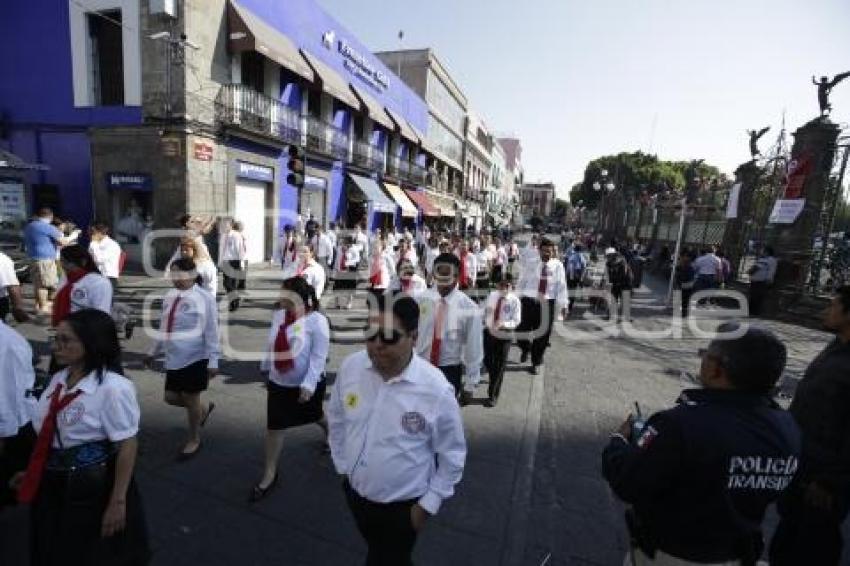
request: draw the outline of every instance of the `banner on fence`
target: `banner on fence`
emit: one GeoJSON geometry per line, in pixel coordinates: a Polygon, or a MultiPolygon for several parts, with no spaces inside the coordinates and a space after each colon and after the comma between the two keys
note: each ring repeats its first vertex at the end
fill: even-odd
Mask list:
{"type": "Polygon", "coordinates": [[[810,152],[805,152],[790,161],[787,170],[787,181],[784,190],[784,200],[797,199],[803,196],[803,190],[806,179],[813,167],[813,157],[810,152]]]}
{"type": "Polygon", "coordinates": [[[769,223],[774,224],[791,224],[795,222],[804,208],[806,199],[800,198],[796,199],[778,199],[775,204],[769,219],[769,223]]]}
{"type": "Polygon", "coordinates": [[[740,183],[735,183],[731,189],[727,205],[726,218],[731,219],[737,218],[738,214],[738,206],[742,184],[740,183]]]}

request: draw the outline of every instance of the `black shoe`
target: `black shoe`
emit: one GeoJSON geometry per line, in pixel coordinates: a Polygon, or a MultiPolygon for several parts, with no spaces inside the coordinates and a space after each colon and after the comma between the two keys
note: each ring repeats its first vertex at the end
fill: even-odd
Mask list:
{"type": "Polygon", "coordinates": [[[539,373],[539,366],[537,365],[532,365],[529,371],[533,375],[538,375],[539,373]]]}
{"type": "Polygon", "coordinates": [[[472,399],[472,395],[466,391],[462,391],[459,397],[459,403],[461,407],[463,407],[469,405],[469,404],[472,399]]]}
{"type": "Polygon", "coordinates": [[[128,341],[132,338],[134,330],[135,325],[133,321],[128,321],[125,325],[124,329],[125,333],[125,337],[128,341]]]}
{"type": "Polygon", "coordinates": [[[491,397],[484,401],[484,403],[485,407],[492,408],[496,406],[497,404],[497,399],[491,397]]]}
{"type": "Polygon", "coordinates": [[[271,483],[267,487],[263,488],[259,484],[254,486],[249,496],[249,502],[257,502],[261,500],[267,496],[276,486],[278,481],[278,473],[276,472],[274,477],[271,483]]]}
{"type": "Polygon", "coordinates": [[[237,310],[238,306],[236,302],[237,301],[231,301],[228,308],[229,312],[234,312],[237,310]]]}
{"type": "Polygon", "coordinates": [[[520,358],[520,363],[524,363],[528,361],[529,356],[529,352],[527,351],[523,351],[520,358]]]}

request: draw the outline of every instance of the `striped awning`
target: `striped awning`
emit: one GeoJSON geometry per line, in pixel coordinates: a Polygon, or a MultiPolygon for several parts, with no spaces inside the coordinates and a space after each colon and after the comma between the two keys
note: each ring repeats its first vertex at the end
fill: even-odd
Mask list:
{"type": "Polygon", "coordinates": [[[301,49],[301,53],[309,65],[314,71],[321,82],[323,91],[329,94],[354,109],[359,109],[361,104],[350,88],[350,84],[341,77],[337,72],[313,55],[301,49]]]}
{"type": "Polygon", "coordinates": [[[389,193],[399,206],[401,209],[401,215],[404,217],[411,217],[415,218],[418,214],[417,208],[400,187],[394,184],[384,181],[383,184],[389,193]]]}

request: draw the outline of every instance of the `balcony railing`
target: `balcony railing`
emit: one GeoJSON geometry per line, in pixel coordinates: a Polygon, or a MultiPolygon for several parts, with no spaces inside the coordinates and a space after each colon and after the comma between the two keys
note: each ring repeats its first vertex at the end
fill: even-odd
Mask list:
{"type": "Polygon", "coordinates": [[[389,174],[398,179],[409,180],[411,172],[411,163],[406,159],[395,156],[391,156],[389,162],[389,174]]]}
{"type": "Polygon", "coordinates": [[[372,171],[382,171],[384,166],[384,153],[378,148],[364,141],[356,140],[354,144],[352,160],[353,164],[372,171]]]}
{"type": "Polygon", "coordinates": [[[426,169],[418,164],[412,164],[411,166],[409,179],[411,183],[418,185],[424,184],[426,179],[426,169]]]}
{"type": "Polygon", "coordinates": [[[229,84],[221,87],[215,101],[216,117],[219,122],[231,126],[274,138],[283,142],[300,144],[302,135],[301,120],[298,112],[276,100],[247,86],[238,84],[229,84]]]}
{"type": "Polygon", "coordinates": [[[331,157],[342,160],[347,160],[349,153],[349,136],[340,129],[313,116],[307,116],[307,150],[322,154],[331,157]]]}

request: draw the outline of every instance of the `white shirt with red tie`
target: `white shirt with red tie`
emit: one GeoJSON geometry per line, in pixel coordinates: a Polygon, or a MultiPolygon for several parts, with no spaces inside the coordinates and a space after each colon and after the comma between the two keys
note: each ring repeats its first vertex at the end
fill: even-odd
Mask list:
{"type": "Polygon", "coordinates": [[[519,298],[513,291],[505,292],[499,290],[495,290],[490,292],[485,303],[484,316],[484,323],[488,328],[506,331],[516,329],[521,322],[521,302],[519,298]]]}
{"type": "Polygon", "coordinates": [[[280,254],[282,267],[285,268],[298,263],[298,248],[299,244],[298,239],[294,234],[289,236],[284,236],[281,240],[281,247],[280,254]]]}
{"type": "Polygon", "coordinates": [[[165,369],[170,370],[180,369],[204,359],[208,359],[208,368],[217,369],[220,355],[217,303],[212,295],[197,285],[187,290],[172,289],[164,296],[160,327],[148,352],[153,357],[165,353],[165,369]]]}
{"type": "Polygon", "coordinates": [[[557,305],[564,309],[568,304],[568,295],[565,270],[562,261],[552,257],[548,262],[538,261],[525,266],[524,265],[519,287],[518,285],[520,295],[528,297],[536,297],[541,296],[547,300],[555,300],[557,305]]]}
{"type": "Polygon", "coordinates": [[[463,292],[456,288],[444,298],[434,289],[419,297],[420,311],[419,331],[416,347],[417,354],[437,367],[446,366],[463,365],[465,370],[464,381],[464,389],[472,393],[480,381],[480,370],[483,359],[483,332],[481,312],[479,306],[463,292]],[[435,335],[439,338],[439,350],[435,353],[433,346],[435,335]],[[443,324],[438,324],[438,317],[443,324]]]}

